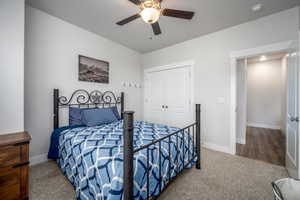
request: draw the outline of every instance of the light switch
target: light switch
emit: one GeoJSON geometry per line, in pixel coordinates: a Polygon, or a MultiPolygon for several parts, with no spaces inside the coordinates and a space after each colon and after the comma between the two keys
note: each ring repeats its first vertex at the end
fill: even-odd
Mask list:
{"type": "Polygon", "coordinates": [[[220,104],[224,104],[225,102],[225,98],[223,97],[218,97],[217,102],[220,104]]]}

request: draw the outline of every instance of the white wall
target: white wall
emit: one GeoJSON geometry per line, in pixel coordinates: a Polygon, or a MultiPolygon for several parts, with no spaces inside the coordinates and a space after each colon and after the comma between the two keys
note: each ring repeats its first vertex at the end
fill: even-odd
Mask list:
{"type": "Polygon", "coordinates": [[[181,62],[187,60],[195,60],[195,69],[194,73],[195,79],[195,101],[203,105],[202,120],[203,135],[202,137],[205,145],[223,151],[229,151],[230,143],[230,79],[230,52],[241,50],[288,40],[297,39],[299,19],[299,8],[294,8],[279,13],[217,32],[188,41],[143,55],[143,64],[144,68],[149,68],[155,66],[165,65],[176,62],[181,62]],[[217,101],[224,98],[226,102],[217,101]]]}
{"type": "MultiPolygon", "coordinates": [[[[123,87],[121,83],[124,81],[129,81],[137,83],[141,83],[142,72],[141,67],[141,55],[136,52],[118,44],[94,34],[31,7],[26,7],[26,32],[25,55],[25,129],[31,134],[32,138],[30,149],[30,155],[35,156],[43,154],[48,152],[50,137],[53,125],[52,117],[53,109],[53,104],[52,89],[59,88],[61,94],[70,95],[75,89],[86,89],[90,91],[97,89],[102,91],[107,90],[118,92],[124,91],[125,95],[126,109],[135,110],[135,119],[140,119],[142,115],[142,89],[136,88],[123,87]],[[110,62],[110,84],[105,84],[82,82],[78,82],[78,54],[80,54],[110,62]]],[[[41,157],[35,157],[34,162],[41,157]]]]}
{"type": "Polygon", "coordinates": [[[282,66],[281,59],[274,60],[263,62],[248,63],[247,72],[247,122],[249,126],[269,128],[278,129],[281,127],[282,113],[281,109],[282,107],[282,66]]]}
{"type": "Polygon", "coordinates": [[[25,19],[24,12],[25,0],[1,0],[0,3],[0,53],[0,78],[1,82],[0,87],[1,98],[0,109],[1,116],[0,117],[0,134],[10,133],[24,131],[24,101],[23,103],[24,95],[24,23],[25,19]]]}

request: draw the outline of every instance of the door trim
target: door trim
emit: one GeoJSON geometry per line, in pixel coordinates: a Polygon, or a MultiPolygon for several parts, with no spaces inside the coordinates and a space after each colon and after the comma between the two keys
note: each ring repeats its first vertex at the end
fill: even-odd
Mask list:
{"type": "MultiPolygon", "coordinates": [[[[146,81],[146,77],[147,73],[163,71],[173,69],[179,68],[190,67],[191,69],[190,76],[191,86],[190,90],[191,94],[191,100],[192,110],[195,110],[193,109],[195,105],[194,88],[195,83],[194,80],[194,69],[195,61],[193,60],[188,60],[186,61],[178,62],[160,66],[156,66],[145,69],[144,70],[144,84],[146,81]]],[[[144,95],[143,100],[143,117],[145,120],[145,106],[146,98],[145,89],[143,92],[144,95]]],[[[195,119],[195,115],[193,115],[193,120],[195,119]]]]}
{"type": "Polygon", "coordinates": [[[187,60],[189,61],[185,61],[176,63],[172,63],[167,65],[157,66],[151,67],[144,70],[144,74],[151,72],[154,72],[167,70],[176,68],[180,68],[189,66],[193,67],[192,68],[193,71],[194,63],[196,63],[192,60],[187,60]]]}
{"type": "Polygon", "coordinates": [[[273,53],[290,50],[291,46],[293,42],[291,39],[290,41],[288,41],[262,46],[255,48],[248,49],[237,51],[231,52],[229,56],[230,60],[230,153],[234,155],[236,154],[236,108],[237,104],[236,99],[237,95],[236,88],[237,71],[236,69],[237,65],[237,61],[238,59],[242,59],[248,57],[256,56],[262,54],[273,53]]]}

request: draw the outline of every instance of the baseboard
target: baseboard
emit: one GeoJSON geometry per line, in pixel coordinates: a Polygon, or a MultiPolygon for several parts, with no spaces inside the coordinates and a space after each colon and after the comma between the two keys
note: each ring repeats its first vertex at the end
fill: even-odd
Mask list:
{"type": "Polygon", "coordinates": [[[30,166],[38,164],[45,162],[49,161],[48,160],[48,154],[46,153],[44,154],[42,154],[35,156],[30,157],[30,166]]]}
{"type": "Polygon", "coordinates": [[[211,143],[204,142],[203,144],[202,142],[202,146],[209,149],[222,152],[230,154],[232,154],[232,153],[229,147],[225,146],[222,146],[211,143]]]}
{"type": "Polygon", "coordinates": [[[237,138],[236,141],[236,143],[242,144],[246,144],[246,142],[245,138],[237,138]]]}
{"type": "Polygon", "coordinates": [[[274,129],[279,130],[281,129],[280,125],[273,125],[261,123],[247,123],[248,126],[262,128],[274,129]]]}

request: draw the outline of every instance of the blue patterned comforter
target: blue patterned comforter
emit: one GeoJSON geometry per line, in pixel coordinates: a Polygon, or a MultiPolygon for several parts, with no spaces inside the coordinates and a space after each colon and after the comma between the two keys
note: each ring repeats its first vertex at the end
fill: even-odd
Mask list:
{"type": "MultiPolygon", "coordinates": [[[[59,156],[58,163],[62,171],[73,185],[75,187],[77,199],[84,200],[121,200],[123,193],[123,132],[123,120],[111,124],[94,127],[79,127],[66,130],[61,133],[59,137],[59,156]]],[[[150,172],[149,179],[150,183],[149,188],[151,196],[157,196],[169,181],[169,177],[173,177],[185,167],[191,167],[191,164],[187,165],[188,161],[194,156],[193,141],[191,135],[179,133],[180,134],[172,136],[170,140],[167,138],[161,142],[161,176],[159,176],[159,156],[158,145],[153,145],[149,147],[149,168],[150,172]],[[168,158],[169,152],[171,153],[170,162],[168,158]]],[[[142,146],[178,130],[177,128],[138,121],[134,122],[134,149],[142,146]]],[[[147,195],[147,150],[145,149],[135,153],[134,158],[134,195],[135,199],[146,199],[147,195]]]]}

